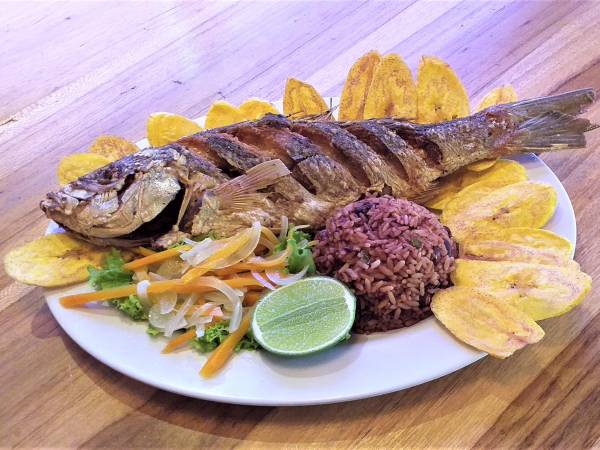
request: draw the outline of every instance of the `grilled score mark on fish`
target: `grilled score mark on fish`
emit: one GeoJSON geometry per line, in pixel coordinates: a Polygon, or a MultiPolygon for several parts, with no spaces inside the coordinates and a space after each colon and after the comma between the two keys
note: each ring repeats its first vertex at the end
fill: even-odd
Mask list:
{"type": "Polygon", "coordinates": [[[541,152],[585,147],[585,133],[595,128],[587,119],[577,117],[594,101],[593,89],[583,89],[564,94],[495,106],[469,117],[432,125],[420,125],[390,118],[350,122],[316,121],[292,121],[282,116],[268,115],[262,119],[202,132],[161,148],[142,150],[78,179],[60,191],[50,193],[40,204],[47,216],[71,231],[93,242],[121,246],[132,246],[147,243],[163,246],[176,242],[183,235],[198,235],[212,231],[226,236],[258,219],[266,226],[276,225],[282,215],[287,215],[291,222],[319,227],[334,209],[356,200],[368,192],[382,192],[410,199],[418,199],[434,187],[436,180],[466,165],[480,160],[534,151],[541,152]]]}

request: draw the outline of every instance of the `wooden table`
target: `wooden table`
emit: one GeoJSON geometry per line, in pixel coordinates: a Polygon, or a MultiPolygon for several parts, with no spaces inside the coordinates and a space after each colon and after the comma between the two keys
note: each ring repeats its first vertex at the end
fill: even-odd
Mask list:
{"type": "MultiPolygon", "coordinates": [[[[124,3],[1,3],[0,23],[0,253],[42,234],[47,223],[37,206],[44,193],[56,187],[55,172],[59,160],[70,152],[85,151],[95,137],[109,132],[135,140],[144,137],[146,118],[156,110],[195,116],[205,112],[212,101],[224,98],[236,104],[251,96],[281,99],[286,76],[294,76],[314,84],[323,95],[338,95],[351,62],[370,49],[400,53],[414,69],[422,54],[434,54],[448,61],[460,75],[475,103],[493,86],[511,82],[523,98],[585,87],[600,88],[600,3],[546,2],[406,2],[382,3],[346,2],[208,3],[140,2],[124,3]]],[[[571,448],[600,446],[600,297],[595,290],[580,307],[565,316],[544,322],[545,340],[504,361],[487,358],[452,375],[412,389],[367,400],[334,405],[294,408],[240,407],[195,400],[157,390],[119,374],[86,354],[60,328],[45,305],[42,290],[13,282],[4,272],[0,273],[0,446],[89,447],[310,447],[548,447],[571,448]]],[[[600,153],[600,131],[589,135],[589,149],[543,156],[567,188],[573,202],[578,224],[577,260],[596,280],[600,273],[597,217],[600,206],[600,153]]],[[[600,123],[600,102],[588,114],[600,123]]]]}

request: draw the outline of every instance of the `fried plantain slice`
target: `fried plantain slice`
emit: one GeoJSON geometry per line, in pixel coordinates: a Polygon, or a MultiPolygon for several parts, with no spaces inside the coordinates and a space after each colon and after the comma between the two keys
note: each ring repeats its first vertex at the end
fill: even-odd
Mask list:
{"type": "Polygon", "coordinates": [[[477,172],[469,171],[463,169],[443,178],[440,182],[440,187],[435,196],[426,203],[428,207],[441,210],[445,209],[449,202],[455,198],[463,189],[476,183],[485,181],[488,186],[499,186],[509,184],[508,181],[513,180],[512,182],[523,181],[527,179],[526,170],[522,165],[514,161],[508,160],[499,160],[497,164],[484,171],[477,172]]]}
{"type": "Polygon", "coordinates": [[[364,119],[390,117],[401,118],[416,121],[417,105],[417,95],[416,86],[409,68],[398,54],[390,54],[384,56],[375,69],[372,81],[367,93],[363,117],[364,119]]]}
{"type": "Polygon", "coordinates": [[[92,153],[77,153],[64,157],[60,162],[57,171],[58,180],[61,187],[66,185],[91,172],[112,162],[112,160],[103,155],[92,153]]]}
{"type": "Polygon", "coordinates": [[[252,98],[247,100],[240,105],[239,109],[245,120],[257,120],[269,113],[275,114],[279,114],[279,111],[269,102],[256,98],[252,98]]]}
{"type": "Polygon", "coordinates": [[[377,68],[382,61],[382,57],[377,51],[372,50],[361,57],[354,63],[350,69],[346,79],[340,99],[339,114],[339,120],[344,121],[359,120],[364,118],[364,114],[365,106],[370,88],[377,68]]]}
{"type": "Polygon", "coordinates": [[[483,231],[488,232],[503,228],[514,227],[542,228],[553,215],[557,204],[557,197],[553,187],[547,184],[529,181],[524,181],[499,188],[479,198],[469,195],[470,203],[461,203],[455,204],[458,196],[449,203],[442,213],[441,220],[452,232],[455,239],[460,242],[483,231]]]}
{"type": "Polygon", "coordinates": [[[306,117],[325,113],[329,108],[324,100],[314,87],[309,84],[293,78],[288,78],[286,83],[283,104],[284,114],[294,119],[298,119],[306,117]]]}
{"type": "Polygon", "coordinates": [[[107,252],[103,249],[94,246],[65,234],[60,233],[45,236],[10,251],[4,258],[4,264],[7,274],[13,278],[23,283],[46,287],[62,286],[88,280],[88,274],[87,266],[97,267],[101,265],[107,252]]]}
{"type": "Polygon", "coordinates": [[[478,107],[477,112],[481,111],[495,105],[515,102],[518,100],[518,96],[513,86],[509,84],[501,86],[495,88],[485,95],[478,107]]]}
{"type": "Polygon", "coordinates": [[[508,302],[487,294],[481,290],[472,288],[455,286],[451,288],[438,291],[434,296],[431,305],[431,309],[437,319],[453,334],[460,340],[495,357],[505,358],[527,345],[540,341],[544,337],[544,332],[540,326],[526,314],[508,302]]]}
{"type": "Polygon", "coordinates": [[[591,289],[591,277],[573,266],[565,267],[522,262],[492,261],[482,261],[462,259],[456,259],[456,269],[452,276],[455,286],[480,287],[484,286],[488,293],[509,302],[526,313],[534,320],[540,320],[561,315],[569,311],[580,303],[591,289]]]}
{"type": "Polygon", "coordinates": [[[495,239],[482,240],[479,237],[466,240],[461,246],[461,257],[468,259],[495,261],[503,261],[526,262],[567,267],[579,268],[578,264],[560,250],[551,247],[547,248],[538,248],[520,244],[507,242],[495,239]]]}
{"type": "Polygon", "coordinates": [[[104,156],[112,161],[118,160],[130,154],[137,152],[139,149],[135,144],[122,137],[109,135],[98,136],[89,149],[90,153],[98,154],[104,156]]]}
{"type": "Polygon", "coordinates": [[[147,135],[149,143],[153,147],[160,147],[173,142],[183,137],[191,135],[196,133],[202,131],[202,127],[192,120],[180,115],[162,112],[150,114],[147,124],[147,135]]]}
{"type": "Polygon", "coordinates": [[[208,129],[218,128],[236,123],[242,122],[246,119],[241,110],[230,103],[219,99],[212,104],[207,113],[205,121],[205,127],[208,129]]]}
{"type": "Polygon", "coordinates": [[[457,75],[447,63],[438,58],[430,56],[423,56],[419,68],[417,78],[417,121],[424,124],[441,122],[468,116],[470,112],[468,96],[465,89],[457,75]]]}
{"type": "Polygon", "coordinates": [[[478,172],[484,171],[490,168],[495,164],[497,160],[495,159],[485,159],[487,160],[478,161],[474,163],[472,163],[466,166],[466,169],[471,171],[478,172]]]}
{"type": "Polygon", "coordinates": [[[483,232],[478,234],[478,239],[483,240],[496,240],[503,241],[508,243],[522,245],[541,250],[551,249],[565,258],[570,258],[573,253],[573,247],[570,241],[559,235],[551,231],[543,229],[522,227],[512,227],[495,230],[492,232],[483,232]]]}

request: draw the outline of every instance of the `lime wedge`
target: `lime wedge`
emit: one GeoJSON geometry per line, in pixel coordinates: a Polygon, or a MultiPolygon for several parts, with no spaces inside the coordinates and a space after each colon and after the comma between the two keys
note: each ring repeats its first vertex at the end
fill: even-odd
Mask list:
{"type": "Polygon", "coordinates": [[[252,324],[252,330],[255,338],[265,350],[278,354],[285,355],[303,355],[313,353],[334,345],[347,337],[354,321],[356,306],[356,298],[346,286],[334,279],[325,277],[311,277],[296,282],[273,291],[264,296],[255,309],[252,324]]]}

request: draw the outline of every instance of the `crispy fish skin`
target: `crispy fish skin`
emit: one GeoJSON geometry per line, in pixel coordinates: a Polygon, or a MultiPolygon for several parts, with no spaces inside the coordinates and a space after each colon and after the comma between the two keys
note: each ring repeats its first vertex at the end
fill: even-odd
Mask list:
{"type": "Polygon", "coordinates": [[[257,219],[267,226],[279,223],[280,217],[286,215],[294,222],[319,227],[334,209],[351,202],[370,192],[390,193],[397,197],[421,200],[435,188],[437,179],[476,161],[534,151],[541,152],[585,147],[585,133],[597,127],[578,117],[594,100],[593,89],[582,89],[564,94],[491,107],[472,116],[432,125],[424,125],[388,118],[349,122],[337,122],[325,120],[290,120],[286,117],[269,114],[261,119],[204,131],[157,149],[146,149],[110,164],[68,185],[61,191],[48,194],[41,206],[48,217],[84,237],[115,245],[136,245],[142,239],[156,241],[169,225],[172,232],[198,234],[211,230],[227,234],[257,219]],[[258,165],[274,159],[280,160],[290,172],[258,192],[246,209],[223,211],[203,208],[204,193],[258,165]]]}

